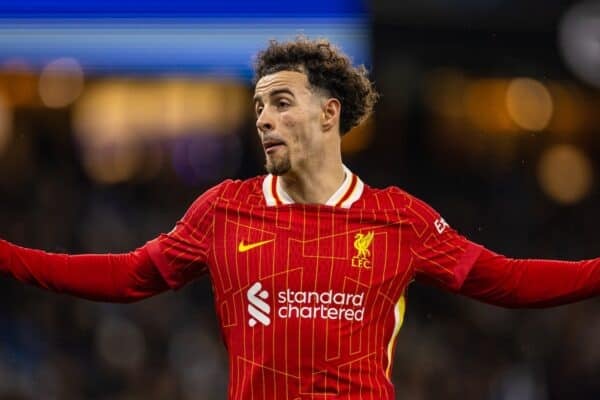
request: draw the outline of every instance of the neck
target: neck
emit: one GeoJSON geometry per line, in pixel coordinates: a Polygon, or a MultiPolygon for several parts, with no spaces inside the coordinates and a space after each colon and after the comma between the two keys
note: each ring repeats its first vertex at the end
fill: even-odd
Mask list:
{"type": "Polygon", "coordinates": [[[282,187],[285,191],[296,203],[315,204],[325,204],[330,197],[335,193],[342,184],[345,178],[345,173],[340,155],[338,160],[332,162],[326,165],[322,165],[312,168],[306,168],[296,171],[291,171],[280,177],[282,187]]]}

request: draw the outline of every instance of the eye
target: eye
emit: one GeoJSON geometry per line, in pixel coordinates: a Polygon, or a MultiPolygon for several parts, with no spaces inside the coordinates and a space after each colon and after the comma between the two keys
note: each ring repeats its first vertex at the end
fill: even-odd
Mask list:
{"type": "Polygon", "coordinates": [[[259,116],[261,114],[264,107],[262,106],[256,106],[255,111],[257,116],[259,116]]]}
{"type": "Polygon", "coordinates": [[[277,101],[277,105],[279,109],[284,108],[284,109],[290,106],[290,102],[284,99],[281,99],[277,101]]]}

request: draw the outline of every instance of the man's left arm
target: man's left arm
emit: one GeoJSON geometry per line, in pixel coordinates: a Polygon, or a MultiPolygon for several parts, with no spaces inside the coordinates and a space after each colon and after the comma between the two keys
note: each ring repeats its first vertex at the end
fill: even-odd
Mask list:
{"type": "Polygon", "coordinates": [[[600,295],[600,258],[578,262],[550,260],[514,259],[498,254],[470,241],[450,227],[438,213],[424,202],[415,198],[411,198],[407,210],[412,217],[410,221],[414,234],[411,248],[412,258],[411,263],[414,267],[416,280],[454,293],[458,293],[487,303],[510,308],[524,308],[547,307],[565,304],[600,295]]]}
{"type": "Polygon", "coordinates": [[[575,262],[569,261],[522,259],[512,259],[483,248],[457,293],[488,303],[511,308],[528,307],[532,308],[547,307],[569,303],[600,295],[600,258],[575,262]]]}

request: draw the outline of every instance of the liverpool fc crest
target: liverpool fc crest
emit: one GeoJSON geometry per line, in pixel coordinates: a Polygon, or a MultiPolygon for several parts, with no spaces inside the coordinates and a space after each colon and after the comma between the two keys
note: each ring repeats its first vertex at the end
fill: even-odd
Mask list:
{"type": "Polygon", "coordinates": [[[357,253],[352,259],[352,266],[359,268],[371,268],[372,264],[371,259],[371,254],[370,247],[373,241],[375,232],[371,231],[366,234],[360,233],[355,234],[354,248],[356,249],[357,253]]]}

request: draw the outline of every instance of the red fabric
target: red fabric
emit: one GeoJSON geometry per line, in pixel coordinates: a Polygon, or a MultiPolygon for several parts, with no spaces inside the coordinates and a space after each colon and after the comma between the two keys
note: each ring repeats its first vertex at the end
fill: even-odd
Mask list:
{"type": "Polygon", "coordinates": [[[232,181],[226,180],[220,184],[208,190],[196,199],[182,218],[177,222],[175,227],[168,234],[163,234],[148,243],[146,248],[151,258],[170,288],[176,289],[206,273],[208,270],[207,266],[208,258],[212,243],[214,218],[214,209],[215,203],[225,188],[232,181]]]}
{"type": "Polygon", "coordinates": [[[546,307],[570,303],[594,296],[600,295],[600,258],[578,262],[545,260],[521,259],[511,259],[488,250],[483,249],[459,291],[462,294],[495,305],[512,308],[527,307],[546,307]]]}
{"type": "Polygon", "coordinates": [[[481,250],[449,227],[437,212],[423,202],[396,188],[377,190],[365,185],[363,195],[348,209],[319,205],[295,204],[267,207],[264,196],[263,177],[243,181],[226,181],[201,195],[171,232],[149,242],[148,252],[171,288],[178,288],[206,272],[211,276],[217,314],[230,359],[230,399],[255,398],[301,398],[307,393],[321,397],[342,394],[345,399],[381,400],[395,397],[389,377],[393,357],[394,335],[401,323],[400,301],[409,282],[417,275],[449,290],[459,290],[481,250]],[[359,305],[323,303],[320,296],[329,293],[362,295],[359,305]],[[336,316],[341,308],[364,313],[360,320],[336,316]],[[261,244],[246,251],[241,244],[261,244]],[[368,242],[357,242],[368,236],[368,242]]]}
{"type": "MultiPolygon", "coordinates": [[[[406,195],[408,200],[406,211],[411,218],[413,230],[416,236],[409,251],[414,258],[412,263],[415,269],[415,278],[420,282],[428,283],[446,290],[456,291],[461,287],[475,261],[479,257],[482,247],[469,241],[450,226],[437,211],[424,202],[414,197],[406,195]]],[[[408,252],[406,248],[400,251],[408,252]]]]}
{"type": "Polygon", "coordinates": [[[142,299],[163,292],[169,288],[153,264],[146,250],[141,248],[127,254],[83,255],[72,255],[48,253],[43,251],[25,248],[0,240],[0,273],[7,274],[22,282],[32,284],[42,288],[62,293],[70,294],[92,300],[110,302],[130,302],[142,299]]]}

